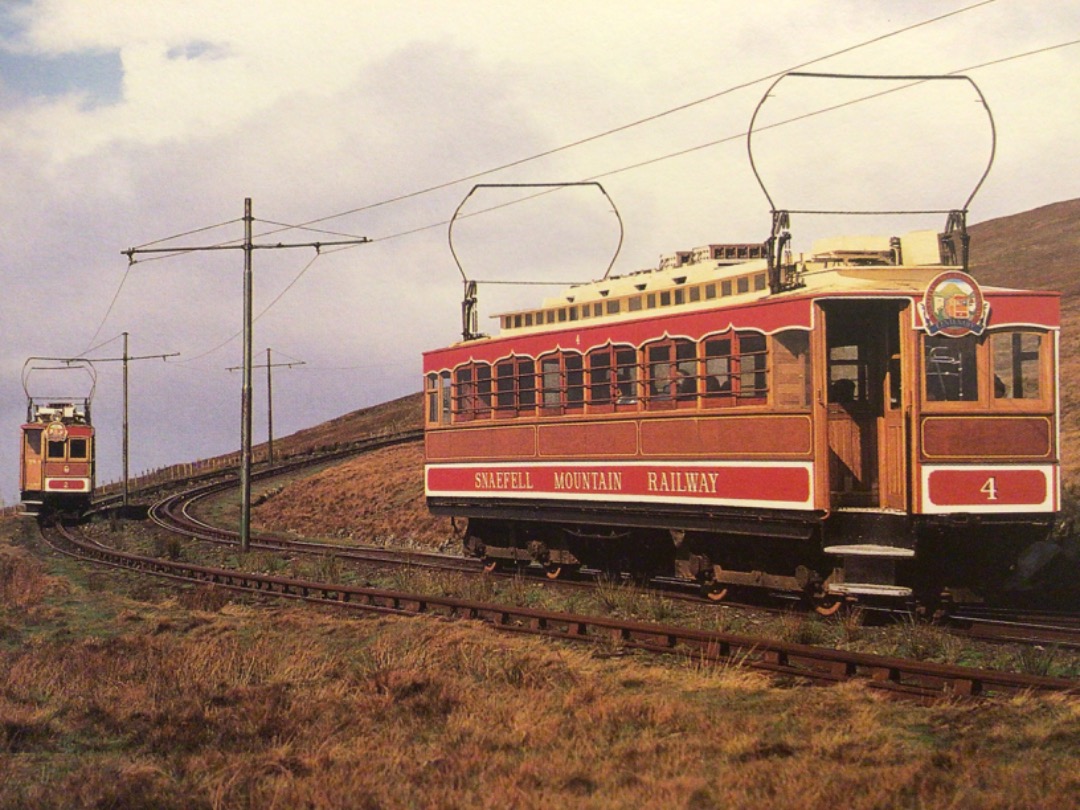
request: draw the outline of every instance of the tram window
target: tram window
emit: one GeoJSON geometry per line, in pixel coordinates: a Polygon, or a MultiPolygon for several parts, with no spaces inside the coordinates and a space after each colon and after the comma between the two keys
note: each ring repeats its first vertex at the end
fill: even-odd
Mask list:
{"type": "Polygon", "coordinates": [[[721,283],[721,297],[727,297],[732,295],[732,283],[729,279],[721,283]]]}
{"type": "Polygon", "coordinates": [[[764,335],[753,333],[739,333],[739,354],[740,384],[739,397],[744,398],[756,398],[765,397],[767,393],[766,374],[766,339],[764,335]]]}
{"type": "Polygon", "coordinates": [[[41,451],[41,446],[42,430],[26,430],[26,443],[29,453],[35,458],[40,457],[41,451]]]}
{"type": "Polygon", "coordinates": [[[561,404],[561,387],[559,358],[556,356],[540,360],[541,376],[541,403],[546,408],[558,408],[561,404]]]}
{"type": "Polygon", "coordinates": [[[524,409],[534,408],[536,404],[535,375],[535,363],[530,359],[522,358],[517,360],[517,379],[519,408],[524,409]]]}
{"type": "Polygon", "coordinates": [[[763,291],[766,287],[766,274],[762,273],[753,276],[753,289],[756,291],[763,291]]]}
{"type": "Polygon", "coordinates": [[[679,401],[685,401],[696,399],[698,388],[697,359],[697,344],[688,340],[680,340],[675,345],[676,352],[675,357],[676,362],[675,366],[676,376],[674,394],[679,401]]]}
{"type": "Polygon", "coordinates": [[[433,373],[429,373],[426,378],[427,386],[427,396],[428,404],[427,421],[430,423],[437,423],[439,414],[438,387],[438,376],[433,373]]]}
{"type": "Polygon", "coordinates": [[[705,285],[705,296],[706,300],[711,300],[716,298],[716,286],[714,282],[709,284],[705,285]]]}
{"type": "Polygon", "coordinates": [[[662,291],[660,294],[660,306],[670,306],[672,302],[671,297],[671,291],[662,291]]]}
{"type": "Polygon", "coordinates": [[[651,293],[646,296],[646,302],[647,308],[651,309],[656,307],[657,303],[657,299],[655,293],[651,293]]]}
{"type": "Polygon", "coordinates": [[[504,361],[495,365],[495,406],[502,412],[497,415],[503,417],[516,416],[519,410],[537,407],[536,363],[526,357],[517,357],[517,359],[504,361]]]}
{"type": "Polygon", "coordinates": [[[567,354],[563,356],[566,376],[566,397],[568,406],[580,406],[584,401],[584,380],[583,357],[578,354],[567,354]]]}
{"type": "Polygon", "coordinates": [[[685,290],[681,288],[673,290],[674,298],[674,304],[679,305],[685,303],[685,290]]]}
{"type": "Polygon", "coordinates": [[[620,348],[615,351],[615,363],[616,383],[618,391],[617,404],[631,404],[637,402],[637,383],[638,379],[637,356],[636,350],[632,348],[620,348]]]}
{"type": "Polygon", "coordinates": [[[445,424],[450,423],[451,411],[451,380],[449,371],[444,371],[439,376],[438,383],[438,387],[441,412],[440,421],[445,424]]]}
{"type": "Polygon", "coordinates": [[[620,311],[620,300],[608,300],[606,303],[606,310],[607,314],[618,314],[620,311]]]}
{"type": "Polygon", "coordinates": [[[475,376],[476,388],[476,400],[475,407],[479,416],[489,416],[491,408],[491,397],[492,391],[491,368],[489,364],[485,362],[476,364],[475,376]]]}
{"type": "Polygon", "coordinates": [[[742,276],[736,279],[737,288],[737,292],[741,294],[749,291],[749,277],[745,276],[742,276]]]}
{"type": "Polygon", "coordinates": [[[603,313],[602,302],[596,302],[593,306],[593,317],[600,317],[603,313]]]}
{"type": "Polygon", "coordinates": [[[567,308],[560,308],[558,311],[558,322],[565,322],[567,319],[567,308]]]}
{"type": "Polygon", "coordinates": [[[569,307],[569,320],[574,321],[578,320],[578,307],[569,307]]]}
{"type": "Polygon", "coordinates": [[[68,451],[70,460],[84,460],[88,459],[88,441],[84,438],[72,438],[69,441],[68,451]]]}
{"type": "Polygon", "coordinates": [[[866,401],[868,396],[867,387],[868,365],[864,347],[858,344],[833,345],[829,349],[829,378],[828,399],[830,403],[846,404],[866,401]]]}
{"type": "Polygon", "coordinates": [[[600,349],[589,354],[588,358],[589,398],[591,403],[598,404],[605,404],[611,401],[611,364],[612,358],[610,349],[600,349]]]}
{"type": "Polygon", "coordinates": [[[648,395],[650,400],[667,400],[671,398],[672,367],[670,362],[671,358],[671,347],[668,343],[650,346],[647,351],[648,363],[648,395]]]}
{"type": "Polygon", "coordinates": [[[467,420],[473,418],[475,411],[475,390],[473,382],[473,368],[468,366],[455,370],[454,403],[455,414],[459,420],[467,420]]]}
{"type": "Polygon", "coordinates": [[[994,399],[1037,399],[1041,398],[1040,378],[1042,335],[1028,331],[1012,331],[991,335],[991,345],[994,375],[994,399]]]}
{"type": "Polygon", "coordinates": [[[653,344],[646,349],[647,389],[649,402],[669,402],[673,400],[684,402],[695,400],[697,391],[696,356],[696,343],[685,339],[678,339],[673,341],[653,344]]]}
{"type": "Polygon", "coordinates": [[[706,395],[730,395],[732,390],[731,367],[731,360],[732,340],[728,338],[713,338],[705,341],[705,389],[706,395]]]}
{"type": "Polygon", "coordinates": [[[973,334],[957,338],[939,335],[924,337],[925,383],[927,401],[976,401],[978,397],[977,339],[973,334]]]}
{"type": "Polygon", "coordinates": [[[65,457],[66,441],[48,441],[46,458],[51,459],[64,459],[65,457]]]}
{"type": "Polygon", "coordinates": [[[628,310],[632,312],[639,311],[642,309],[642,301],[641,296],[634,296],[628,300],[628,310]]]}
{"type": "Polygon", "coordinates": [[[515,390],[514,365],[512,361],[496,363],[495,372],[495,391],[496,405],[499,410],[511,410],[515,408],[515,390]]]}
{"type": "Polygon", "coordinates": [[[701,301],[701,290],[700,286],[694,286],[689,288],[689,300],[691,303],[701,301]]]}

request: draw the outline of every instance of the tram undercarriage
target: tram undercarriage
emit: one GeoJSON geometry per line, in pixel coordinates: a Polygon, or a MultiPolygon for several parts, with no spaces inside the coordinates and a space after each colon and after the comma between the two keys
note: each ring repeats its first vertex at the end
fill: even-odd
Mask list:
{"type": "Polygon", "coordinates": [[[1049,540],[1053,522],[1041,515],[1016,515],[1006,519],[931,520],[892,512],[861,510],[831,515],[726,513],[657,513],[621,508],[616,516],[574,506],[559,509],[554,521],[549,509],[520,504],[506,504],[479,509],[445,505],[432,510],[467,517],[467,525],[459,525],[466,555],[483,559],[488,566],[542,566],[552,579],[585,568],[646,580],[653,577],[673,577],[696,583],[710,598],[721,600],[733,589],[750,589],[803,598],[825,610],[846,601],[939,603],[996,600],[1011,592],[1035,589],[1048,572],[1055,548],[1049,540]]]}

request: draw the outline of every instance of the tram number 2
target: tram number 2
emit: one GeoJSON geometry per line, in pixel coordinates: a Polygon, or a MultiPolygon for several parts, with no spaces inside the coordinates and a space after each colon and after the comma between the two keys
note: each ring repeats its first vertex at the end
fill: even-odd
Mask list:
{"type": "Polygon", "coordinates": [[[979,491],[986,495],[988,501],[996,501],[998,498],[998,493],[996,479],[995,477],[989,477],[981,487],[979,491]]]}

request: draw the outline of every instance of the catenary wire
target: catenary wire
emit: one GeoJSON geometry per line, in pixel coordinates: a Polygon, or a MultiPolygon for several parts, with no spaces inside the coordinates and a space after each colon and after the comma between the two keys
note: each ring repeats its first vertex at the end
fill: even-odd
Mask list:
{"type": "MultiPolygon", "coordinates": [[[[587,177],[585,180],[593,181],[652,165],[726,143],[741,140],[747,135],[745,131],[725,137],[587,177]]],[[[799,115],[761,127],[760,131],[776,128],[906,89],[922,82],[912,82],[906,84],[799,115]]],[[[946,75],[965,73],[1080,44],[1080,38],[949,71],[946,75]]],[[[371,243],[386,241],[445,226],[450,220],[441,221],[372,239],[371,243]]],[[[464,217],[472,217],[530,200],[559,189],[546,189],[517,199],[469,213],[464,217]]],[[[285,288],[261,311],[255,320],[259,319],[284,296],[314,264],[314,257],[285,288]]],[[[226,340],[185,362],[190,362],[200,359],[230,343],[243,333],[238,331],[226,340]]],[[[322,250],[317,256],[352,249],[358,246],[342,246],[322,250]]],[[[486,284],[498,283],[515,284],[545,284],[548,282],[499,282],[485,281],[486,284]]]]}
{"type": "Polygon", "coordinates": [[[414,198],[535,161],[675,114],[778,77],[785,73],[797,70],[831,59],[908,32],[993,3],[998,0],[982,0],[964,7],[914,23],[763,76],[734,85],[714,93],[571,142],[468,175],[337,213],[310,220],[293,227],[300,228],[370,210],[414,198]]]}

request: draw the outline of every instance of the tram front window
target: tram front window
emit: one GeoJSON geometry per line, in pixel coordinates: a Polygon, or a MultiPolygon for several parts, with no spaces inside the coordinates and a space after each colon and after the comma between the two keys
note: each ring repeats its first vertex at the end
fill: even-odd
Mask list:
{"type": "Polygon", "coordinates": [[[994,372],[994,399],[1041,399],[1040,375],[1042,339],[1039,333],[1027,331],[1009,331],[995,334],[991,338],[992,355],[994,372]]]}
{"type": "Polygon", "coordinates": [[[978,370],[976,358],[977,338],[972,335],[957,338],[939,335],[925,337],[924,348],[926,397],[928,401],[974,401],[978,399],[978,370]]]}

